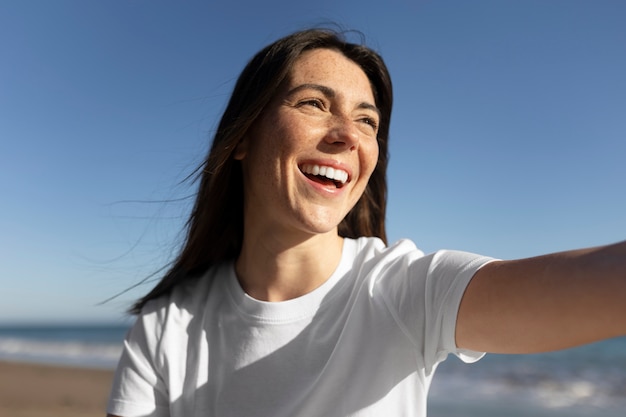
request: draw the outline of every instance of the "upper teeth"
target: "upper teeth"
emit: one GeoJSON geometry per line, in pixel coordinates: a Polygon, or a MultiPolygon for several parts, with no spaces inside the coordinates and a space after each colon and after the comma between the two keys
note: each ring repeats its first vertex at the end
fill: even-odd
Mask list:
{"type": "Polygon", "coordinates": [[[307,174],[323,176],[332,180],[337,181],[343,184],[347,181],[348,177],[348,173],[343,170],[327,166],[322,166],[311,164],[306,164],[302,166],[302,171],[307,174]]]}

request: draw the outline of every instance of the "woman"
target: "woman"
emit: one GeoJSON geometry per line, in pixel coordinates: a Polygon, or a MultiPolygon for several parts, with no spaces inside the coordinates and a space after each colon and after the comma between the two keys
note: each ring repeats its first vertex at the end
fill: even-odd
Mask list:
{"type": "Polygon", "coordinates": [[[310,30],[292,34],[264,48],[249,63],[240,76],[202,168],[200,188],[188,226],[188,236],[181,253],[162,281],[133,307],[138,318],[125,343],[108,408],[109,416],[425,416],[427,391],[437,364],[451,352],[467,362],[478,360],[486,352],[523,353],[559,349],[626,333],[626,243],[517,261],[499,261],[469,253],[444,251],[425,256],[409,240],[386,246],[385,225],[387,143],[392,102],[391,81],[382,59],[368,48],[343,41],[339,35],[323,30],[310,30]]]}

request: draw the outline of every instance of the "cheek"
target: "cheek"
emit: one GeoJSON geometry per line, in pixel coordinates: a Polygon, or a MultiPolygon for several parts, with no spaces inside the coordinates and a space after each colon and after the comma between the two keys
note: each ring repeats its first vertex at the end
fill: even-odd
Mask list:
{"type": "Polygon", "coordinates": [[[289,148],[284,142],[279,140],[278,132],[272,136],[268,135],[261,137],[256,137],[251,139],[258,141],[250,146],[246,157],[242,162],[247,181],[262,187],[274,188],[279,187],[284,180],[285,176],[285,172],[288,168],[288,162],[289,148]]]}
{"type": "Polygon", "coordinates": [[[378,162],[379,150],[377,141],[373,141],[372,143],[368,143],[366,147],[364,147],[362,156],[361,161],[361,166],[364,167],[363,174],[369,177],[373,172],[378,162]]]}

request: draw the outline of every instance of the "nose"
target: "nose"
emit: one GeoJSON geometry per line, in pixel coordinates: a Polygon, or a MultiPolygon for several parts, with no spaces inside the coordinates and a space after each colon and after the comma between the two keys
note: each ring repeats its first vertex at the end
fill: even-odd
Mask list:
{"type": "Polygon", "coordinates": [[[359,132],[354,121],[349,118],[344,116],[336,115],[333,119],[328,132],[325,138],[326,142],[336,147],[340,147],[352,150],[357,149],[359,142],[359,132]]]}

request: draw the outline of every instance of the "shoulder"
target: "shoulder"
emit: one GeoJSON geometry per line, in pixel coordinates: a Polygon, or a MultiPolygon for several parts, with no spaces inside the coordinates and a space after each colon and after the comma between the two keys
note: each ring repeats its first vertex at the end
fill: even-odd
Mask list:
{"type": "Polygon", "coordinates": [[[426,254],[416,246],[413,241],[406,239],[399,240],[391,245],[386,245],[379,238],[363,237],[358,239],[352,240],[348,243],[354,247],[353,268],[357,269],[360,274],[366,274],[378,280],[387,277],[409,276],[413,278],[423,277],[438,278],[446,276],[472,275],[483,265],[489,262],[492,258],[468,252],[446,249],[426,254]]]}
{"type": "Polygon", "coordinates": [[[215,286],[223,286],[225,281],[224,277],[228,272],[231,262],[224,262],[210,267],[206,272],[199,276],[186,279],[174,288],[170,293],[149,301],[142,310],[139,317],[146,327],[161,329],[166,328],[168,323],[175,322],[178,328],[182,324],[190,322],[192,318],[205,309],[212,293],[216,291],[215,286]]]}
{"type": "Polygon", "coordinates": [[[352,246],[357,258],[365,259],[390,260],[406,257],[419,258],[424,256],[423,252],[417,248],[413,241],[406,239],[399,240],[391,245],[386,245],[381,239],[374,237],[361,237],[357,239],[346,239],[347,244],[352,246]]]}
{"type": "Polygon", "coordinates": [[[366,237],[362,237],[351,242],[354,248],[353,269],[361,275],[366,274],[372,277],[380,278],[380,277],[391,274],[395,275],[397,272],[405,270],[411,265],[424,263],[429,258],[421,250],[417,248],[413,241],[406,239],[400,240],[390,245],[386,245],[383,241],[377,238],[366,237]]]}

